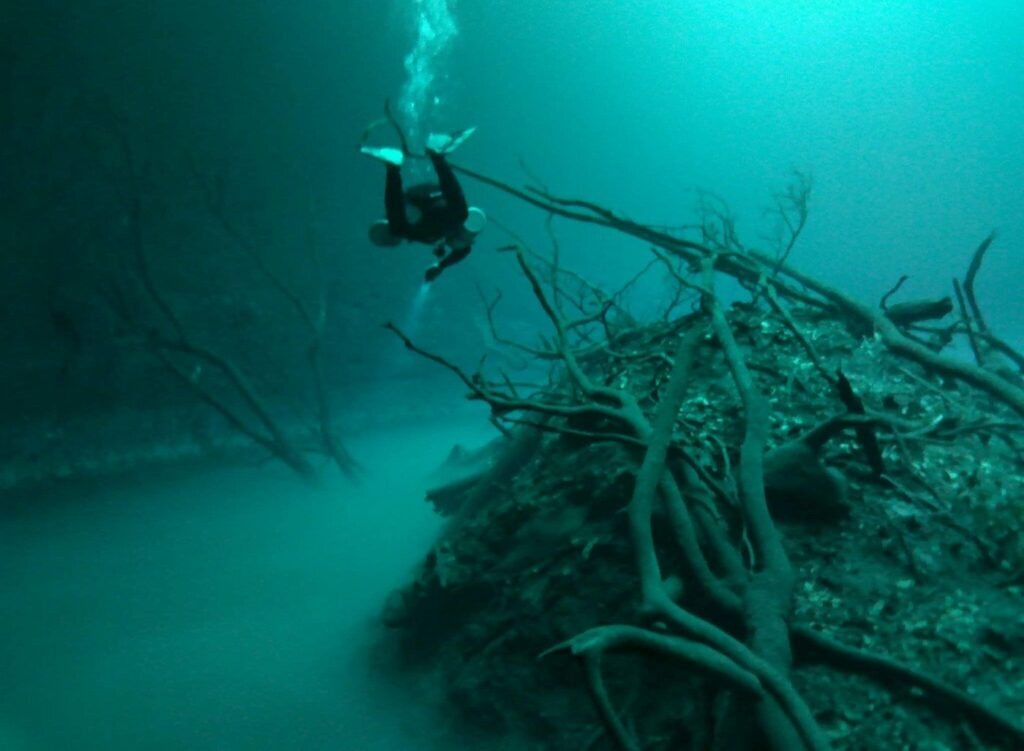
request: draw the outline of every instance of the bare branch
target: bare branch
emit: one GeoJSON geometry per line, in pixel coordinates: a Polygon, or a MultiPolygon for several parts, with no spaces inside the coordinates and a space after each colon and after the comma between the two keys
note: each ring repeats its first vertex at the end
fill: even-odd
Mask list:
{"type": "Polygon", "coordinates": [[[979,346],[977,338],[975,334],[973,322],[969,314],[965,303],[963,291],[959,280],[953,278],[953,285],[959,308],[961,315],[961,319],[965,328],[970,345],[976,362],[979,367],[984,367],[985,363],[985,359],[979,346]]]}
{"type": "Polygon", "coordinates": [[[825,662],[844,669],[853,668],[883,680],[888,684],[894,681],[919,688],[969,717],[978,726],[989,732],[1017,739],[1017,746],[1024,747],[1024,728],[1019,721],[1004,713],[986,705],[964,691],[908,666],[879,655],[863,651],[847,645],[805,626],[797,626],[791,630],[802,661],[825,662]]]}
{"type": "Polygon", "coordinates": [[[909,278],[909,276],[904,274],[900,276],[900,277],[894,286],[887,291],[881,298],[879,305],[883,310],[887,310],[887,304],[889,299],[898,292],[903,285],[909,278]]]}
{"type": "Polygon", "coordinates": [[[979,330],[984,333],[988,333],[988,327],[983,318],[974,293],[974,282],[988,249],[996,238],[997,234],[994,229],[980,244],[973,254],[968,270],[964,279],[963,288],[974,319],[977,323],[979,330]]]}

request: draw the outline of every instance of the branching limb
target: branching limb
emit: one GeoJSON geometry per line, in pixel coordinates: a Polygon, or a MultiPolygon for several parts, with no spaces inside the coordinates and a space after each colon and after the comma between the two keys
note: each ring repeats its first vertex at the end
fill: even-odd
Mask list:
{"type": "MultiPolygon", "coordinates": [[[[144,188],[142,174],[136,162],[133,150],[125,137],[121,137],[120,142],[125,169],[131,182],[130,189],[122,196],[127,203],[130,242],[135,275],[150,300],[154,304],[172,335],[166,337],[156,328],[147,328],[138,320],[125,320],[129,326],[144,330],[143,339],[159,362],[204,402],[212,407],[226,419],[230,425],[269,451],[302,476],[311,476],[312,467],[300,451],[296,449],[253,386],[238,367],[226,357],[211,349],[195,344],[189,337],[184,325],[154,279],[148,257],[142,199],[144,188]],[[225,402],[200,384],[201,371],[187,373],[170,357],[169,353],[189,356],[212,367],[223,375],[246,407],[267,433],[263,434],[248,425],[247,421],[225,402]]],[[[120,308],[119,313],[128,314],[127,308],[120,308]]]]}
{"type": "Polygon", "coordinates": [[[857,673],[870,675],[887,683],[913,686],[922,689],[926,694],[964,714],[978,730],[989,734],[1013,739],[1015,747],[1024,748],[1024,728],[1019,721],[985,704],[963,691],[934,677],[888,658],[851,647],[805,626],[797,626],[792,629],[794,644],[801,661],[826,663],[842,669],[855,669],[857,673]]]}
{"type": "MultiPolygon", "coordinates": [[[[798,733],[803,745],[812,751],[821,751],[829,747],[809,710],[785,676],[719,627],[686,611],[674,602],[662,583],[650,523],[652,492],[641,495],[650,500],[630,509],[631,531],[643,580],[644,608],[652,620],[661,620],[683,635],[701,641],[756,675],[798,733]]],[[[503,413],[519,410],[557,416],[597,415],[612,419],[646,444],[650,440],[652,429],[636,402],[627,393],[593,384],[566,345],[565,326],[546,294],[537,276],[526,261],[522,251],[517,250],[517,259],[533,290],[536,298],[556,331],[555,345],[559,350],[573,383],[589,401],[583,404],[559,404],[528,399],[515,399],[486,388],[480,378],[472,376],[444,358],[420,349],[391,323],[386,326],[411,350],[443,366],[458,376],[471,392],[472,397],[484,400],[503,413]]],[[[662,491],[679,490],[666,472],[660,481],[662,491]]],[[[680,497],[673,505],[678,510],[684,508],[680,497]]],[[[695,542],[691,549],[700,551],[695,542]]]]}
{"type": "MultiPolygon", "coordinates": [[[[763,276],[781,295],[819,309],[837,309],[875,331],[887,347],[896,354],[918,362],[927,367],[986,391],[1024,416],[1024,389],[1012,385],[996,375],[954,359],[940,356],[906,336],[880,311],[864,305],[848,295],[793,269],[773,258],[749,249],[743,256],[722,257],[717,264],[718,269],[747,284],[756,284],[763,276]],[[793,280],[810,294],[791,284],[786,284],[785,279],[793,280]]],[[[523,200],[543,210],[580,222],[593,224],[624,233],[661,248],[691,263],[697,263],[711,254],[711,250],[703,244],[672,236],[648,226],[625,219],[591,202],[568,199],[557,199],[542,191],[523,191],[501,181],[463,167],[455,167],[459,172],[523,200]]]]}
{"type": "MultiPolygon", "coordinates": [[[[453,165],[456,171],[493,187],[550,213],[580,222],[597,225],[629,235],[669,252],[693,266],[698,266],[701,260],[715,252],[704,244],[673,235],[666,231],[626,219],[592,202],[569,199],[559,199],[537,190],[524,191],[504,182],[467,168],[453,165]]],[[[767,273],[761,262],[754,262],[740,254],[732,253],[719,257],[717,265],[720,270],[733,276],[742,283],[755,284],[767,273]]],[[[830,308],[829,303],[816,296],[804,292],[773,275],[768,281],[784,296],[815,308],[830,308]]],[[[767,268],[776,261],[768,260],[767,268]]]]}
{"type": "MultiPolygon", "coordinates": [[[[794,280],[833,303],[841,311],[873,329],[887,347],[896,354],[914,361],[936,372],[960,380],[988,393],[1009,406],[1020,415],[1024,415],[1024,389],[1009,382],[997,375],[975,365],[936,353],[902,333],[894,323],[886,318],[882,312],[865,305],[846,294],[788,266],[784,266],[780,271],[781,274],[794,280]]],[[[771,263],[771,259],[752,251],[750,256],[767,265],[771,263]]]]}
{"type": "Polygon", "coordinates": [[[642,604],[645,609],[658,599],[663,589],[662,578],[653,543],[647,544],[650,533],[650,518],[659,486],[664,495],[676,537],[692,580],[713,601],[725,601],[724,609],[735,608],[738,602],[718,584],[700,548],[695,527],[671,474],[666,472],[666,462],[677,416],[685,395],[689,372],[696,344],[703,328],[695,325],[684,337],[678,348],[669,380],[658,407],[647,443],[647,448],[637,476],[629,511],[630,521],[634,536],[634,555],[640,576],[642,604]]]}
{"type": "Polygon", "coordinates": [[[909,280],[909,276],[903,273],[893,287],[888,290],[882,297],[878,306],[884,311],[888,311],[888,300],[900,290],[905,282],[909,280]]]}
{"type": "Polygon", "coordinates": [[[691,669],[721,686],[730,688],[752,697],[763,697],[764,690],[759,679],[752,673],[719,652],[702,643],[681,637],[659,633],[639,627],[623,625],[610,625],[589,629],[545,651],[540,657],[567,650],[575,656],[582,657],[616,651],[640,651],[651,652],[676,659],[691,669]]]}
{"type": "MultiPolygon", "coordinates": [[[[872,424],[867,420],[856,426],[858,438],[870,466],[875,476],[879,477],[885,473],[886,469],[881,449],[872,424]]],[[[839,398],[851,415],[866,415],[867,411],[862,399],[856,392],[848,379],[841,369],[837,369],[834,386],[839,398]]]]}
{"type": "Polygon", "coordinates": [[[530,412],[561,417],[598,416],[614,420],[622,420],[621,412],[605,405],[594,403],[579,404],[548,402],[539,399],[518,397],[497,392],[487,387],[480,375],[469,375],[466,371],[442,357],[419,347],[393,323],[389,322],[384,326],[401,340],[406,348],[427,359],[440,365],[457,376],[470,391],[470,398],[479,400],[488,404],[496,415],[501,416],[518,411],[530,412]]]}
{"type": "Polygon", "coordinates": [[[1014,363],[1022,374],[1024,371],[1024,353],[1015,349],[1004,340],[987,331],[978,333],[978,337],[987,344],[994,350],[1002,354],[1014,363]]]}
{"type": "Polygon", "coordinates": [[[775,196],[776,206],[772,211],[784,227],[777,260],[771,275],[775,276],[782,265],[786,263],[793,249],[804,229],[809,215],[809,201],[813,186],[813,178],[808,174],[794,169],[792,182],[786,187],[785,191],[775,196]]]}
{"type": "Polygon", "coordinates": [[[781,574],[791,568],[771,519],[764,496],[763,457],[768,437],[768,405],[763,396],[758,392],[721,307],[714,295],[713,285],[713,266],[710,260],[704,263],[705,304],[708,308],[713,328],[721,346],[743,404],[745,413],[745,437],[741,450],[740,485],[745,517],[750,529],[755,550],[766,567],[775,568],[781,574]]]}
{"type": "Polygon", "coordinates": [[[925,321],[940,320],[952,312],[953,306],[950,298],[947,296],[943,298],[911,300],[883,308],[887,318],[900,327],[908,327],[925,321]]]}
{"type": "Polygon", "coordinates": [[[974,320],[977,324],[979,332],[988,333],[989,329],[985,322],[976,299],[974,288],[974,282],[987,251],[996,238],[997,233],[993,230],[980,244],[974,252],[963,283],[963,289],[974,320]]]}
{"type": "Polygon", "coordinates": [[[591,697],[608,733],[624,751],[639,751],[640,747],[628,732],[613,707],[603,677],[601,669],[604,653],[614,651],[646,652],[672,659],[716,684],[755,698],[762,696],[763,691],[757,678],[715,650],[697,642],[632,626],[612,625],[590,629],[542,653],[541,658],[562,651],[568,651],[582,660],[586,670],[591,697]]]}
{"type": "MultiPolygon", "coordinates": [[[[296,449],[243,372],[228,359],[214,351],[194,344],[187,340],[176,341],[164,338],[154,333],[149,338],[149,345],[161,353],[173,352],[188,355],[208,364],[224,376],[249,410],[268,433],[270,438],[262,437],[250,428],[244,428],[244,433],[269,450],[299,474],[308,477],[313,474],[313,469],[303,455],[296,449]]],[[[218,402],[217,411],[226,416],[230,413],[229,421],[235,428],[244,423],[243,419],[209,391],[199,386],[200,377],[188,374],[186,378],[192,389],[206,403],[218,402]]],[[[184,372],[175,367],[172,371],[180,378],[184,372]]],[[[165,364],[169,362],[165,355],[159,359],[165,364]]]]}
{"type": "MultiPolygon", "coordinates": [[[[713,259],[706,259],[703,264],[704,302],[744,407],[745,429],[739,474],[740,496],[748,534],[759,564],[745,593],[744,609],[751,648],[786,676],[790,670],[792,658],[788,629],[795,576],[781,539],[768,511],[764,478],[764,454],[768,437],[768,402],[758,391],[714,292],[713,259]]],[[[810,747],[815,733],[823,741],[823,735],[812,718],[810,727],[800,727],[782,706],[773,702],[763,702],[756,707],[760,726],[774,749],[796,748],[799,737],[810,747]]],[[[744,701],[732,703],[725,722],[741,722],[745,719],[744,701]]]]}
{"type": "Polygon", "coordinates": [[[763,285],[765,296],[770,306],[777,315],[783,320],[784,324],[790,331],[800,344],[820,376],[830,385],[835,386],[835,379],[824,366],[821,359],[816,350],[792,317],[779,300],[778,294],[775,288],[769,285],[763,285]]]}
{"type": "Polygon", "coordinates": [[[592,700],[607,731],[623,751],[641,751],[640,747],[619,717],[615,710],[606,687],[601,666],[603,656],[599,651],[582,655],[589,690],[592,700]]]}
{"type": "Polygon", "coordinates": [[[336,436],[330,394],[326,381],[321,353],[326,317],[325,295],[322,290],[318,297],[320,304],[316,310],[277,273],[272,269],[258,248],[244,232],[240,230],[227,213],[223,184],[219,181],[212,184],[202,176],[197,168],[193,166],[193,176],[205,193],[209,211],[223,232],[247,258],[272,287],[289,305],[295,312],[307,334],[306,356],[313,382],[317,411],[317,422],[320,441],[326,453],[337,467],[350,479],[355,479],[363,470],[336,436]]]}
{"type": "Polygon", "coordinates": [[[478,284],[477,288],[479,296],[484,305],[488,328],[491,338],[496,343],[511,348],[542,360],[558,359],[558,354],[552,350],[542,349],[531,347],[505,337],[498,332],[497,325],[494,319],[494,312],[503,297],[499,289],[492,300],[488,300],[478,284]]]}
{"type": "MultiPolygon", "coordinates": [[[[744,406],[745,431],[739,475],[743,513],[759,563],[738,607],[750,627],[749,646],[742,644],[725,629],[681,607],[663,580],[651,529],[651,512],[659,491],[668,499],[670,478],[663,463],[678,450],[670,435],[660,453],[661,472],[649,471],[658,480],[644,479],[645,488],[630,506],[630,530],[641,578],[643,609],[650,622],[660,622],[678,636],[702,643],[756,677],[770,701],[762,702],[761,725],[779,749],[826,749],[827,742],[810,712],[789,681],[789,612],[793,574],[764,500],[762,456],[767,438],[767,402],[756,390],[751,374],[710,286],[711,262],[749,288],[767,285],[781,298],[800,301],[854,320],[865,330],[874,331],[892,352],[987,391],[1024,414],[1024,391],[976,367],[939,356],[901,332],[882,310],[871,309],[844,294],[788,267],[784,258],[771,258],[733,242],[724,232],[717,243],[732,250],[720,255],[706,243],[696,243],[632,221],[591,202],[556,197],[545,190],[522,191],[464,168],[461,172],[491,185],[554,215],[613,229],[649,243],[680,261],[675,270],[681,278],[684,269],[704,265],[707,281],[700,288],[744,406]]],[[[579,353],[570,348],[565,317],[561,316],[557,293],[552,302],[519,249],[516,255],[540,305],[556,330],[552,346],[566,365],[576,398],[583,397],[583,404],[554,404],[564,417],[570,409],[589,409],[615,420],[620,432],[593,431],[593,436],[650,448],[658,426],[651,426],[625,393],[596,386],[580,366],[579,353]]],[[[868,427],[872,417],[850,418],[854,427],[868,427]]],[[[625,733],[616,733],[607,719],[610,731],[625,749],[625,733]]],[[[689,511],[679,495],[679,503],[667,500],[669,507],[689,511]]],[[[602,685],[598,671],[591,673],[591,686],[602,685]]],[[[604,702],[606,716],[615,717],[609,702],[604,702]]],[[[471,377],[460,375],[471,388],[471,377]]],[[[661,392],[662,403],[670,384],[661,392]]]]}
{"type": "Polygon", "coordinates": [[[974,323],[967,309],[962,288],[959,280],[954,278],[952,281],[960,312],[963,325],[966,331],[969,343],[976,362],[979,367],[985,367],[985,359],[975,334],[974,323]]]}

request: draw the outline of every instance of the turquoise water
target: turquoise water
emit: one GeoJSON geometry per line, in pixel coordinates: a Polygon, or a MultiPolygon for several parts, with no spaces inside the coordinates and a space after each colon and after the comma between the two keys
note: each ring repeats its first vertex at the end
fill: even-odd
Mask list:
{"type": "MultiPolygon", "coordinates": [[[[0,498],[0,751],[171,749],[424,749],[452,747],[428,698],[372,662],[380,605],[426,553],[440,524],[422,501],[425,476],[457,440],[478,440],[488,432],[477,423],[453,423],[348,435],[378,418],[410,420],[463,390],[447,372],[408,353],[380,324],[392,320],[424,348],[468,369],[482,361],[516,381],[546,376],[546,364],[500,344],[505,337],[532,348],[552,331],[507,247],[506,227],[543,255],[558,246],[562,265],[612,292],[652,259],[646,245],[588,225],[557,220],[475,179],[463,178],[467,200],[493,219],[467,259],[423,287],[424,270],[435,261],[428,246],[371,247],[366,229],[383,215],[384,168],[357,152],[359,136],[382,117],[387,99],[418,150],[428,132],[478,127],[452,161],[515,186],[546,186],[554,195],[594,201],[636,221],[663,227],[693,223],[701,189],[723,198],[745,244],[772,252],[781,226],[770,210],[796,167],[814,176],[809,221],[790,258],[796,267],[872,305],[904,275],[910,277],[893,302],[947,296],[983,237],[1000,230],[978,278],[979,302],[991,329],[1019,349],[1024,337],[1020,287],[1024,170],[1024,3],[1009,0],[928,2],[695,0],[304,0],[0,2],[0,249],[0,479],[11,457],[40,471],[136,446],[142,457],[223,429],[212,412],[194,423],[178,417],[198,406],[145,353],[144,338],[153,330],[174,331],[151,304],[127,327],[117,306],[147,297],[124,266],[135,250],[126,219],[137,196],[155,282],[196,338],[235,360],[281,412],[311,401],[305,349],[309,335],[292,308],[222,230],[225,217],[258,251],[258,256],[311,310],[324,301],[323,363],[329,388],[337,391],[344,442],[372,471],[360,489],[330,478],[305,486],[279,466],[179,471],[0,498]],[[492,332],[486,307],[501,293],[492,332]]],[[[657,268],[634,288],[640,313],[668,302],[657,268]]],[[[406,179],[433,178],[428,163],[410,159],[406,179]]],[[[379,145],[395,146],[395,133],[378,127],[379,145]]],[[[962,339],[950,351],[969,356],[962,339]]]]}
{"type": "Polygon", "coordinates": [[[424,696],[394,688],[374,667],[371,656],[377,617],[386,594],[407,579],[441,524],[422,499],[426,474],[443,459],[453,442],[484,438],[486,431],[473,423],[400,429],[361,437],[351,445],[373,474],[357,491],[338,479],[307,487],[278,467],[211,471],[118,482],[111,486],[47,494],[45,504],[8,506],[0,519],[0,547],[4,552],[0,591],[0,748],[39,751],[149,749],[247,749],[320,748],[381,750],[430,747],[440,727],[424,696]]]}

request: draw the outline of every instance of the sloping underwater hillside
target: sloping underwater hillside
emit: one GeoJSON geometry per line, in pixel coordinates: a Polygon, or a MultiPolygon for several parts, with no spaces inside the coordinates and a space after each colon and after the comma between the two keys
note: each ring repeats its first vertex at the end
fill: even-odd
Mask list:
{"type": "Polygon", "coordinates": [[[454,373],[472,398],[486,403],[506,434],[481,452],[454,451],[428,500],[449,519],[445,531],[424,560],[415,583],[392,596],[384,618],[395,630],[398,664],[443,696],[450,713],[488,747],[566,749],[912,748],[917,749],[1009,749],[1024,746],[1024,546],[1021,542],[1024,393],[1020,354],[986,330],[972,283],[991,237],[973,257],[956,317],[950,299],[898,301],[897,290],[878,306],[866,305],[787,266],[784,248],[776,258],[743,247],[720,214],[704,215],[702,236],[692,240],[630,222],[597,205],[552,198],[537,191],[531,199],[552,213],[601,224],[654,246],[655,269],[676,283],[678,293],[661,316],[641,321],[629,312],[629,287],[605,292],[521,243],[508,247],[552,327],[541,344],[505,343],[552,367],[547,382],[524,383],[496,370],[466,371],[392,327],[410,349],[454,373]],[[716,290],[716,277],[732,277],[746,293],[726,307],[716,290]],[[975,356],[944,353],[951,341],[970,339],[975,356]]]}

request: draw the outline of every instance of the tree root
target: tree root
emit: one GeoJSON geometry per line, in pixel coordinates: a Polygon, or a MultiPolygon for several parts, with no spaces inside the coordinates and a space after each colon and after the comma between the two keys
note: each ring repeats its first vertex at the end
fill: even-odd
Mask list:
{"type": "Polygon", "coordinates": [[[944,704],[965,716],[980,733],[1002,740],[1011,739],[1015,747],[1024,748],[1024,726],[1005,714],[979,701],[965,692],[932,676],[891,659],[851,647],[805,626],[794,626],[791,631],[799,662],[821,662],[840,669],[852,670],[890,685],[897,683],[921,689],[937,703],[944,704]]]}
{"type": "Polygon", "coordinates": [[[689,281],[663,257],[679,284],[698,292],[742,403],[744,436],[740,451],[738,500],[726,481],[718,482],[676,442],[674,433],[696,344],[704,327],[695,316],[680,320],[671,331],[683,329],[666,381],[661,381],[655,414],[649,421],[633,393],[594,383],[580,362],[602,351],[612,356],[612,335],[604,318],[608,298],[591,290],[599,307],[588,310],[584,298],[573,302],[581,317],[566,320],[559,305],[557,266],[549,274],[557,292],[550,298],[521,245],[510,247],[555,335],[532,355],[564,365],[565,380],[524,398],[508,382],[488,381],[480,372],[469,374],[441,356],[420,349],[393,324],[386,325],[410,349],[452,371],[469,390],[471,398],[486,402],[497,419],[592,440],[613,440],[644,451],[627,512],[640,593],[639,614],[646,627],[612,624],[591,628],[544,652],[544,656],[567,650],[583,660],[591,696],[606,731],[623,750],[641,747],[615,711],[602,675],[602,655],[611,650],[640,650],[670,657],[734,694],[717,724],[716,749],[734,748],[729,739],[783,751],[828,749],[828,739],[789,679],[794,646],[802,660],[814,659],[912,685],[954,705],[981,729],[1024,738],[1013,721],[948,685],[892,661],[853,650],[790,622],[795,576],[766,502],[764,461],[768,435],[768,401],[759,391],[712,286],[715,270],[731,275],[757,295],[763,293],[807,352],[821,376],[837,390],[848,411],[815,430],[857,429],[875,472],[884,469],[872,427],[892,421],[867,411],[841,373],[831,375],[778,299],[796,300],[872,330],[893,353],[975,386],[1024,415],[1024,391],[980,367],[941,356],[903,334],[885,314],[786,266],[785,262],[742,247],[728,226],[705,243],[696,243],[623,218],[593,203],[555,197],[541,190],[522,191],[469,170],[460,171],[555,215],[612,229],[646,241],[704,274],[701,285],[689,281]],[[660,501],[669,520],[679,571],[664,575],[652,531],[653,512],[660,501]],[[752,555],[749,569],[728,537],[711,498],[740,511],[752,555]],[[602,324],[608,342],[598,343],[578,330],[590,324],[602,324]],[[518,412],[543,416],[541,422],[511,417],[518,412]],[[684,580],[686,592],[669,583],[684,580]]]}

